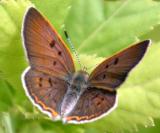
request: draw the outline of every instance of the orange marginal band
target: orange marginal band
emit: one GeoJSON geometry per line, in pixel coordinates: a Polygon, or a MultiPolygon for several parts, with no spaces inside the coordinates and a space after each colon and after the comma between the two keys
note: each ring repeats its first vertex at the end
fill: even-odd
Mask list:
{"type": "Polygon", "coordinates": [[[41,105],[42,108],[46,111],[52,112],[51,113],[54,118],[55,117],[59,114],[54,110],[52,108],[48,107],[41,101],[32,93],[32,95],[34,98],[36,103],[41,105]]]}
{"type": "Polygon", "coordinates": [[[84,119],[88,120],[94,117],[96,115],[93,115],[89,116],[83,116],[81,117],[77,116],[73,116],[67,117],[66,121],[67,120],[68,121],[76,119],[78,121],[84,120],[84,119]]]}

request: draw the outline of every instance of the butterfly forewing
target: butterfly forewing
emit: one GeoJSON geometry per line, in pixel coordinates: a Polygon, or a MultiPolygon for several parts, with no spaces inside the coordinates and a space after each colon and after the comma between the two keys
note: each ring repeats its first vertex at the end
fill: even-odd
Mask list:
{"type": "Polygon", "coordinates": [[[55,30],[50,24],[36,9],[32,8],[30,8],[27,13],[25,17],[23,31],[24,43],[29,61],[30,65],[34,68],[49,74],[58,75],[64,76],[64,75],[69,73],[73,73],[75,70],[73,62],[71,55],[68,50],[64,43],[58,34],[55,30]]]}
{"type": "Polygon", "coordinates": [[[95,69],[91,74],[89,78],[89,80],[90,86],[94,87],[101,88],[111,91],[113,91],[124,82],[128,74],[133,67],[137,65],[144,55],[145,52],[147,48],[150,43],[150,40],[146,40],[130,47],[116,54],[103,62],[97,67],[95,69]]]}
{"type": "Polygon", "coordinates": [[[74,73],[75,70],[72,58],[69,52],[64,43],[53,27],[50,24],[37,10],[31,7],[32,8],[29,8],[25,17],[23,27],[23,31],[22,33],[24,41],[24,46],[25,46],[28,59],[29,60],[30,68],[25,71],[23,75],[23,84],[26,89],[26,92],[36,106],[37,106],[42,110],[40,111],[44,111],[48,112],[53,119],[57,118],[59,115],[59,109],[65,93],[66,93],[67,86],[66,77],[71,74],[74,73]]]}

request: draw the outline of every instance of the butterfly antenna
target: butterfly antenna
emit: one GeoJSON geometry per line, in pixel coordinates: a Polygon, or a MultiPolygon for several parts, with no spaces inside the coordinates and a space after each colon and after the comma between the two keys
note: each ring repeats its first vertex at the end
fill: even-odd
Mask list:
{"type": "Polygon", "coordinates": [[[75,55],[77,60],[80,67],[81,68],[82,68],[80,60],[78,53],[75,48],[69,36],[68,35],[67,31],[65,30],[64,29],[64,33],[68,42],[69,43],[72,50],[75,55]]]}

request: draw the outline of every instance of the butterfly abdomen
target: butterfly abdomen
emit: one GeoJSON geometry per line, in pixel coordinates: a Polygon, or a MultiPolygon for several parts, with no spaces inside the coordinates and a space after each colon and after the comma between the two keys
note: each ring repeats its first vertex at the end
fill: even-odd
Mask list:
{"type": "Polygon", "coordinates": [[[76,104],[79,98],[78,92],[77,94],[74,90],[73,92],[72,90],[69,86],[67,93],[65,95],[61,105],[61,109],[60,112],[62,116],[65,116],[71,112],[76,104]]]}

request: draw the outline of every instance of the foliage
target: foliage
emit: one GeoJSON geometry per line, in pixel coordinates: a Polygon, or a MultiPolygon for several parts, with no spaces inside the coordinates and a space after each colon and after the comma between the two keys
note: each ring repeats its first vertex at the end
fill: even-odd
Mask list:
{"type": "Polygon", "coordinates": [[[148,0],[113,0],[77,0],[73,1],[69,0],[45,0],[45,5],[43,0],[24,0],[2,0],[0,4],[0,41],[0,96],[0,132],[15,133],[26,133],[33,129],[33,132],[41,133],[42,132],[51,133],[57,132],[62,133],[69,132],[84,133],[113,132],[117,133],[128,131],[138,130],[138,127],[154,125],[154,119],[160,119],[160,103],[159,105],[160,97],[160,70],[160,60],[158,60],[160,48],[160,38],[159,40],[160,28],[159,26],[160,22],[160,4],[158,1],[148,0]],[[149,49],[143,61],[132,71],[127,80],[118,90],[119,100],[118,108],[108,116],[92,123],[81,125],[64,125],[60,122],[53,122],[39,112],[36,108],[32,106],[30,102],[25,95],[22,87],[20,78],[21,74],[27,65],[26,59],[22,45],[21,34],[21,29],[22,21],[26,8],[31,5],[35,6],[48,18],[65,40],[63,33],[64,27],[66,28],[80,56],[81,62],[89,68],[89,72],[100,62],[106,57],[110,56],[114,53],[137,41],[152,38],[153,44],[149,49]]]}

